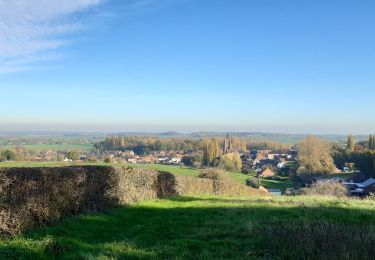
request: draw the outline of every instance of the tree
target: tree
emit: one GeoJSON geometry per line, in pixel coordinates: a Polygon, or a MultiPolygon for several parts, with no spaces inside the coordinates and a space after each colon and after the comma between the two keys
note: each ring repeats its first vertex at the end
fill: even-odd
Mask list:
{"type": "Polygon", "coordinates": [[[246,139],[242,138],[234,137],[232,137],[232,145],[234,149],[237,149],[245,151],[247,150],[247,144],[246,139]]]}
{"type": "Polygon", "coordinates": [[[225,154],[220,157],[220,166],[229,171],[241,171],[242,169],[242,161],[239,153],[235,152],[237,153],[231,153],[225,154]]]}
{"type": "Polygon", "coordinates": [[[375,150],[375,135],[370,135],[369,140],[369,145],[368,145],[370,150],[375,150]]]}
{"type": "Polygon", "coordinates": [[[187,155],[183,156],[182,161],[182,162],[185,166],[194,167],[198,167],[202,165],[202,155],[199,153],[194,153],[196,154],[187,155]]]}
{"type": "Polygon", "coordinates": [[[323,140],[313,136],[308,136],[302,141],[297,145],[299,162],[299,167],[298,172],[301,173],[313,174],[318,173],[330,173],[335,170],[335,167],[332,155],[332,146],[327,142],[323,140]]]}
{"type": "Polygon", "coordinates": [[[79,160],[80,158],[80,154],[78,150],[72,150],[67,153],[67,158],[72,160],[75,161],[79,160]]]}
{"type": "Polygon", "coordinates": [[[351,133],[348,137],[347,143],[347,147],[346,148],[348,152],[353,152],[355,148],[355,141],[353,136],[352,135],[351,133]]]}
{"type": "Polygon", "coordinates": [[[16,153],[10,150],[5,150],[0,153],[0,161],[12,161],[16,160],[16,153]]]}
{"type": "Polygon", "coordinates": [[[202,162],[203,166],[210,166],[214,159],[219,157],[221,152],[220,151],[220,145],[219,141],[215,138],[211,139],[204,139],[203,142],[203,158],[202,162]]]}
{"type": "Polygon", "coordinates": [[[374,178],[375,176],[375,152],[373,151],[363,151],[359,152],[355,152],[351,154],[351,159],[350,157],[351,162],[355,164],[355,167],[359,169],[366,177],[370,178],[370,177],[374,178]]]}

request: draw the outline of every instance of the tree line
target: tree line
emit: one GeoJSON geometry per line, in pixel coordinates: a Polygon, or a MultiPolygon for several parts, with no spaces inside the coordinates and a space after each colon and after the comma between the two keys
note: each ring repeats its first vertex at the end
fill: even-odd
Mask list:
{"type": "Polygon", "coordinates": [[[176,151],[180,150],[187,151],[196,151],[200,150],[201,146],[201,141],[198,139],[174,138],[159,138],[155,137],[119,136],[108,136],[105,140],[94,145],[95,148],[99,150],[119,150],[121,151],[130,150],[134,151],[137,155],[143,155],[151,152],[170,151],[176,151]]]}
{"type": "Polygon", "coordinates": [[[298,155],[298,162],[299,164],[298,173],[316,174],[319,173],[332,173],[336,171],[337,167],[341,169],[346,167],[353,171],[358,170],[367,177],[375,177],[375,135],[370,135],[368,141],[359,142],[357,143],[353,135],[349,134],[345,147],[343,147],[338,143],[331,143],[313,136],[309,136],[307,137],[297,145],[298,155]]]}
{"type": "Polygon", "coordinates": [[[348,137],[347,143],[345,148],[335,146],[333,155],[335,163],[340,167],[346,167],[360,170],[362,173],[368,177],[375,177],[375,135],[370,135],[368,141],[356,142],[355,138],[350,134],[348,137]]]}

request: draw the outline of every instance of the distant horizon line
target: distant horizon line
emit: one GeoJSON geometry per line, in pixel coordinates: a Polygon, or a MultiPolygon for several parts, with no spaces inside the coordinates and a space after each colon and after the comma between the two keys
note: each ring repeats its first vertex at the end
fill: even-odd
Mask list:
{"type": "MultiPolygon", "coordinates": [[[[188,135],[223,135],[227,134],[236,135],[253,135],[257,134],[264,135],[278,135],[301,136],[313,135],[320,136],[347,136],[351,134],[351,133],[345,134],[341,133],[310,133],[306,132],[304,133],[282,132],[260,131],[208,131],[189,131],[185,132],[181,131],[121,131],[93,130],[0,130],[0,135],[23,134],[29,134],[33,135],[38,134],[42,135],[55,134],[87,134],[120,135],[163,135],[167,136],[188,135]]],[[[352,133],[352,136],[368,136],[372,133],[358,133],[356,134],[352,133]]]]}

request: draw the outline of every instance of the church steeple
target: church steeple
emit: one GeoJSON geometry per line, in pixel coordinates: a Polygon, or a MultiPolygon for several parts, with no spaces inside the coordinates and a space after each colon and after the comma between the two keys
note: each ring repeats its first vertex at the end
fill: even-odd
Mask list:
{"type": "Polygon", "coordinates": [[[232,142],[231,138],[229,134],[227,134],[224,140],[223,153],[225,154],[231,151],[232,149],[232,142]]]}

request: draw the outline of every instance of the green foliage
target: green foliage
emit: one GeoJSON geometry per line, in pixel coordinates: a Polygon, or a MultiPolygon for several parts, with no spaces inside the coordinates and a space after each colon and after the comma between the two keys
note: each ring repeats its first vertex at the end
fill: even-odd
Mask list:
{"type": "Polygon", "coordinates": [[[78,150],[72,150],[67,153],[67,158],[72,160],[75,161],[79,160],[80,158],[80,154],[78,150]]]}
{"type": "Polygon", "coordinates": [[[251,164],[246,163],[242,165],[242,167],[241,171],[243,174],[256,175],[256,171],[249,165],[251,164]]]}
{"type": "Polygon", "coordinates": [[[351,135],[353,134],[350,134],[347,141],[347,149],[349,152],[353,152],[355,148],[355,141],[353,136],[351,135]]]}
{"type": "Polygon", "coordinates": [[[354,163],[356,167],[357,168],[364,174],[368,177],[375,177],[375,151],[367,151],[363,152],[355,152],[349,155],[349,158],[350,162],[354,163]]]}
{"type": "Polygon", "coordinates": [[[358,169],[365,175],[368,177],[375,177],[375,151],[371,150],[357,150],[350,153],[346,150],[340,149],[336,149],[334,153],[334,161],[337,166],[341,168],[345,166],[350,168],[352,170],[358,169]]]}
{"type": "Polygon", "coordinates": [[[203,157],[201,153],[193,153],[195,154],[187,155],[183,156],[182,161],[182,162],[185,166],[194,167],[200,167],[202,165],[203,157]]]}
{"type": "Polygon", "coordinates": [[[130,150],[134,151],[137,155],[143,155],[149,153],[153,151],[175,151],[179,150],[188,151],[196,151],[200,150],[202,145],[201,141],[197,139],[187,138],[167,138],[149,137],[133,136],[129,137],[123,136],[111,136],[107,137],[105,141],[95,144],[95,148],[101,150],[130,150]]]}
{"type": "Polygon", "coordinates": [[[11,150],[5,150],[0,152],[0,161],[15,161],[17,157],[15,152],[11,150]]]}
{"type": "Polygon", "coordinates": [[[258,189],[260,185],[259,186],[260,182],[260,179],[259,179],[255,177],[251,177],[246,180],[246,184],[250,187],[258,189]]]}

